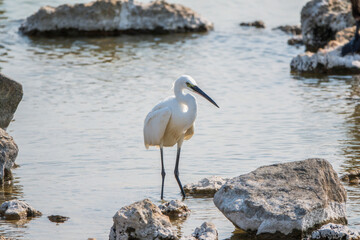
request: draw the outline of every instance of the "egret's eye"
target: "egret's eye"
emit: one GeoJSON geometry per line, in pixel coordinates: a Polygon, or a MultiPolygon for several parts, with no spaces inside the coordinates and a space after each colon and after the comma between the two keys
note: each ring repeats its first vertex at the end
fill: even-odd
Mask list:
{"type": "Polygon", "coordinates": [[[193,87],[191,86],[193,85],[188,82],[186,82],[187,87],[193,87]]]}

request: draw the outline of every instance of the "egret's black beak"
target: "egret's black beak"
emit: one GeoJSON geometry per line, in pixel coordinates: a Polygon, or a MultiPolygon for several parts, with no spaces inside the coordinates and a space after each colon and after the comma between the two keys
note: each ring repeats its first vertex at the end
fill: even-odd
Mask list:
{"type": "Polygon", "coordinates": [[[219,108],[219,106],[214,102],[216,101],[214,101],[204,92],[199,88],[199,87],[195,86],[190,87],[196,92],[205,98],[210,102],[215,105],[215,106],[219,108]]]}

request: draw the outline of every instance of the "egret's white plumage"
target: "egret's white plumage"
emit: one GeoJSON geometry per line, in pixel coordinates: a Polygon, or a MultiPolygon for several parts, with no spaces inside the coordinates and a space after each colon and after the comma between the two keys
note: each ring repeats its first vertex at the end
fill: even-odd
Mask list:
{"type": "Polygon", "coordinates": [[[163,198],[163,188],[165,175],[163,161],[162,147],[169,147],[178,144],[178,152],[175,170],[175,176],[182,191],[183,197],[185,197],[185,194],[183,190],[179,179],[178,178],[178,164],[180,152],[180,149],[184,139],[187,140],[193,136],[194,132],[194,124],[197,113],[197,103],[195,97],[189,93],[185,93],[184,90],[187,90],[199,93],[211,102],[218,107],[216,103],[199,88],[198,88],[194,79],[187,75],[183,75],[174,82],[174,96],[169,97],[157,104],[147,115],[144,124],[144,142],[146,149],[150,146],[159,146],[161,150],[162,170],[163,180],[161,198],[163,198]]]}
{"type": "Polygon", "coordinates": [[[189,76],[184,75],[177,80],[174,84],[174,93],[175,95],[168,98],[157,104],[147,116],[145,120],[144,129],[144,142],[147,149],[150,146],[163,146],[168,147],[173,146],[184,139],[186,134],[186,139],[190,139],[194,131],[193,125],[197,114],[197,105],[195,97],[188,93],[184,93],[184,90],[188,88],[185,82],[189,82],[196,87],[196,82],[189,76]],[[187,133],[190,128],[191,130],[187,133]]]}

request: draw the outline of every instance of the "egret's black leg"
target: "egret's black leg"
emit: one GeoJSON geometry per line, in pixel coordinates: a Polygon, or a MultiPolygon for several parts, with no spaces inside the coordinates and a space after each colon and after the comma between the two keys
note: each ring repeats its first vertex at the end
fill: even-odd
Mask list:
{"type": "Polygon", "coordinates": [[[181,182],[179,178],[179,173],[178,169],[180,154],[181,149],[180,146],[177,150],[177,154],[176,161],[175,169],[174,171],[175,177],[180,188],[183,198],[183,200],[186,196],[182,186],[181,182]]]}
{"type": "Polygon", "coordinates": [[[343,56],[347,55],[349,53],[354,53],[359,51],[360,49],[360,40],[359,35],[360,21],[356,21],[356,29],[354,38],[349,42],[342,47],[342,51],[341,54],[343,56]]]}
{"type": "Polygon", "coordinates": [[[163,155],[163,149],[164,148],[160,147],[161,159],[161,163],[162,169],[161,173],[162,177],[162,181],[161,194],[161,199],[163,199],[163,198],[164,182],[166,173],[165,172],[164,166],[163,155]]]}

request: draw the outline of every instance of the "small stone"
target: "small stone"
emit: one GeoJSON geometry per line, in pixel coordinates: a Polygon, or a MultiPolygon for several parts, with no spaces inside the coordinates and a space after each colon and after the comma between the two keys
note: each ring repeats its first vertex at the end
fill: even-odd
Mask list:
{"type": "Polygon", "coordinates": [[[240,26],[254,27],[259,28],[265,28],[265,23],[263,21],[259,20],[252,22],[244,22],[240,23],[240,26]]]}
{"type": "Polygon", "coordinates": [[[195,239],[204,240],[217,240],[218,238],[218,232],[214,224],[213,223],[205,222],[199,227],[197,227],[192,235],[195,239]]]}
{"type": "Polygon", "coordinates": [[[300,37],[293,37],[295,38],[291,38],[287,41],[288,45],[302,45],[304,44],[302,38],[300,37]]]}
{"type": "Polygon", "coordinates": [[[69,217],[67,217],[59,215],[50,215],[52,216],[48,216],[48,218],[51,222],[62,223],[63,223],[69,219],[69,217]]]}
{"type": "Polygon", "coordinates": [[[301,27],[298,25],[282,25],[284,26],[280,26],[272,29],[275,30],[279,30],[289,34],[296,35],[301,35],[301,27]]]}
{"type": "Polygon", "coordinates": [[[163,214],[168,216],[173,220],[181,218],[187,218],[190,214],[190,210],[185,203],[179,200],[171,200],[170,202],[166,202],[160,205],[159,204],[159,208],[163,214]]]}
{"type": "Polygon", "coordinates": [[[211,196],[211,197],[225,184],[228,179],[217,176],[212,176],[210,177],[201,179],[198,183],[186,184],[184,187],[184,191],[192,195],[196,195],[211,196]]]}
{"type": "Polygon", "coordinates": [[[40,212],[36,210],[27,203],[23,201],[17,200],[10,200],[12,201],[7,201],[3,203],[0,207],[0,215],[4,216],[6,220],[18,220],[26,218],[33,217],[42,216],[41,212],[40,212]]]}
{"type": "Polygon", "coordinates": [[[330,223],[323,226],[319,229],[315,231],[312,232],[310,240],[359,240],[360,238],[360,233],[357,231],[353,230],[346,226],[339,224],[330,223]]]}
{"type": "Polygon", "coordinates": [[[159,208],[148,199],[137,202],[122,208],[114,215],[113,219],[114,223],[110,231],[109,240],[117,240],[140,239],[147,239],[145,240],[156,239],[171,240],[177,238],[172,228],[172,224],[170,222],[169,217],[162,214],[159,208]]]}

